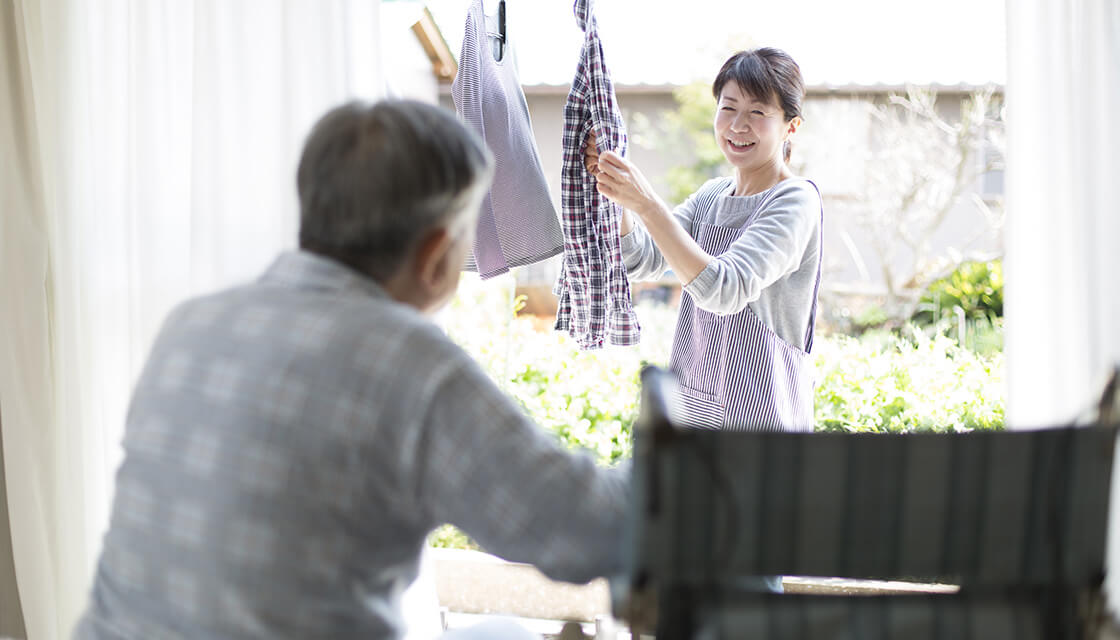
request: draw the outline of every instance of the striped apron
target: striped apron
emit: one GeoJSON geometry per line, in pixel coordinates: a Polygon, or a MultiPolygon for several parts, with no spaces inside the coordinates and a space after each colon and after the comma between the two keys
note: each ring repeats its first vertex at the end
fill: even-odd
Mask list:
{"type": "MultiPolygon", "coordinates": [[[[718,315],[698,308],[688,293],[683,296],[669,366],[676,375],[679,385],[671,411],[672,417],[677,424],[703,428],[758,431],[813,431],[813,382],[809,362],[820,277],[819,261],[804,351],[787,343],[761,321],[749,306],[736,314],[718,315]]],[[[739,227],[727,227],[698,222],[693,225],[693,235],[702,249],[714,256],[722,254],[759,215],[757,211],[739,227]]],[[[723,181],[699,196],[696,210],[705,218],[715,220],[714,216],[702,215],[714,211],[718,196],[727,189],[728,182],[723,181]]]]}

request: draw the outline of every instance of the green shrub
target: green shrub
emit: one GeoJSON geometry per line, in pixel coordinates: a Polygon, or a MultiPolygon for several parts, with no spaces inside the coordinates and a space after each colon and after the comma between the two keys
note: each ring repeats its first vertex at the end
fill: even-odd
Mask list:
{"type": "Polygon", "coordinates": [[[933,325],[943,321],[956,321],[956,308],[962,309],[967,320],[984,320],[991,322],[1003,316],[1003,284],[1002,261],[996,260],[987,262],[965,262],[947,276],[932,283],[920,299],[917,312],[913,315],[913,321],[922,325],[933,325]]]}
{"type": "MultiPolygon", "coordinates": [[[[639,372],[644,363],[666,366],[677,312],[663,305],[642,305],[638,310],[644,333],[639,347],[580,351],[568,336],[551,328],[551,320],[516,316],[512,277],[483,282],[466,277],[460,293],[444,316],[447,333],[477,359],[504,389],[517,400],[531,417],[570,446],[587,448],[605,465],[629,455],[631,426],[638,412],[639,372]]],[[[1002,323],[974,324],[987,330],[978,332],[988,346],[982,354],[963,347],[946,335],[910,327],[898,333],[872,329],[857,338],[845,336],[817,336],[812,359],[817,372],[816,411],[818,429],[869,432],[890,432],[924,430],[947,431],[1000,428],[1004,422],[1003,393],[1002,323]]]]}
{"type": "Polygon", "coordinates": [[[464,533],[460,530],[452,525],[445,524],[430,532],[428,539],[428,546],[441,548],[465,549],[470,550],[481,550],[480,546],[464,533]]]}
{"type": "Polygon", "coordinates": [[[967,335],[962,345],[967,348],[981,355],[990,357],[1003,352],[1004,342],[1003,318],[997,318],[992,320],[980,319],[968,322],[966,326],[967,335]]]}
{"type": "Polygon", "coordinates": [[[474,277],[464,278],[460,292],[444,316],[448,335],[480,362],[502,388],[520,403],[537,423],[556,434],[568,446],[585,448],[607,465],[629,455],[631,425],[637,414],[640,370],[643,363],[666,365],[676,313],[663,305],[643,306],[638,310],[644,333],[638,348],[609,347],[593,351],[580,351],[566,333],[553,330],[551,320],[517,316],[515,310],[519,303],[512,295],[513,278],[503,277],[481,283],[474,277]]]}
{"type": "MultiPolygon", "coordinates": [[[[677,312],[663,305],[643,305],[637,309],[644,333],[638,348],[609,347],[595,351],[580,351],[566,334],[552,330],[552,319],[517,316],[516,309],[523,303],[513,297],[513,279],[507,276],[482,283],[469,275],[441,320],[450,337],[472,355],[506,392],[518,401],[533,420],[556,435],[567,447],[588,449],[602,465],[610,465],[630,455],[632,426],[638,412],[639,372],[644,363],[666,366],[677,312]]],[[[979,355],[938,332],[931,336],[912,326],[901,335],[883,330],[870,330],[858,338],[818,335],[811,360],[818,373],[815,406],[818,430],[861,432],[954,431],[1003,428],[1003,354],[979,355]]],[[[440,528],[429,540],[433,545],[473,548],[466,536],[451,527],[440,528]]],[[[1001,324],[991,324],[992,340],[1001,336],[1001,324]]]]}
{"type": "Polygon", "coordinates": [[[1004,424],[1003,359],[1001,352],[985,356],[959,346],[957,341],[941,334],[928,335],[914,326],[901,335],[889,332],[870,332],[857,339],[845,336],[837,336],[815,342],[814,357],[818,373],[815,400],[815,415],[818,430],[860,432],[965,431],[975,429],[1002,429],[1004,424]]]}

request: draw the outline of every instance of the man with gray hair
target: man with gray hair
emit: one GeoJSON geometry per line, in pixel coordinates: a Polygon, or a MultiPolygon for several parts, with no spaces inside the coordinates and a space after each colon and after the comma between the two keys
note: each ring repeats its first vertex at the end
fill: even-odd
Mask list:
{"type": "MultiPolygon", "coordinates": [[[[493,554],[536,565],[553,578],[581,582],[619,570],[621,526],[629,486],[622,470],[597,468],[589,456],[569,452],[529,421],[472,360],[426,318],[454,293],[473,234],[475,219],[492,177],[492,158],[481,141],[443,109],[405,100],[340,106],[323,117],[307,139],[297,175],[301,207],[300,250],[282,254],[257,282],[186,302],[169,314],[138,381],[128,416],[110,528],[105,537],[88,608],[75,635],[80,638],[397,638],[403,634],[399,597],[417,575],[419,554],[429,531],[445,521],[457,525],[493,554]]],[[[498,637],[487,628],[475,636],[498,637]]]]}

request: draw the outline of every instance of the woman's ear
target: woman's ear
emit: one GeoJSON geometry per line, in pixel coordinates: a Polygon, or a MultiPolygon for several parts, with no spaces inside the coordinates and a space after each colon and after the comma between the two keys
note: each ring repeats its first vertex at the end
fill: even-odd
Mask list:
{"type": "Polygon", "coordinates": [[[783,138],[785,140],[794,135],[803,122],[801,116],[794,116],[787,124],[787,129],[783,138]]]}

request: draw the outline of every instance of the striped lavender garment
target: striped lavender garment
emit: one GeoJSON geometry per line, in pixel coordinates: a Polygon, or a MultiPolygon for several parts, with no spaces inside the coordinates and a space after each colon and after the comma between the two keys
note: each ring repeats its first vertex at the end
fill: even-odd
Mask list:
{"type": "Polygon", "coordinates": [[[526,265],[557,255],[563,250],[563,236],[556,211],[543,173],[526,102],[517,73],[515,57],[507,35],[503,58],[496,62],[489,46],[485,16],[481,0],[474,0],[468,12],[458,72],[452,87],[453,97],[459,116],[483,137],[495,158],[495,180],[480,212],[473,255],[469,257],[465,268],[488,278],[508,272],[511,267],[526,265]]]}
{"type": "MultiPolygon", "coordinates": [[[[692,295],[683,296],[669,367],[679,378],[679,390],[673,411],[676,421],[691,426],[721,429],[761,431],[813,431],[814,387],[808,355],[811,348],[820,277],[820,247],[813,265],[815,279],[803,349],[786,342],[748,306],[738,313],[720,315],[698,308],[692,295]]],[[[704,250],[717,257],[725,253],[759,217],[764,207],[759,205],[740,226],[715,225],[717,217],[693,220],[692,235],[704,250]]],[[[730,186],[729,181],[712,181],[704,193],[698,195],[698,211],[718,212],[717,199],[730,186]]]]}
{"type": "Polygon", "coordinates": [[[594,177],[585,170],[583,150],[589,135],[595,133],[600,151],[610,149],[626,155],[627,136],[605,63],[590,0],[575,0],[574,11],[578,24],[585,33],[584,45],[564,111],[562,194],[564,256],[560,276],[554,290],[560,299],[555,329],[568,331],[582,349],[602,348],[605,338],[613,345],[636,345],[640,337],[640,325],[631,304],[630,287],[621,253],[619,230],[622,208],[598,194],[594,177]]]}
{"type": "MultiPolygon", "coordinates": [[[[798,178],[788,179],[761,193],[735,197],[733,178],[717,178],[706,183],[674,212],[674,218],[714,260],[694,279],[685,286],[669,366],[681,383],[670,412],[678,424],[715,429],[774,431],[807,431],[813,429],[813,379],[807,352],[811,350],[820,276],[823,210],[819,192],[811,181],[798,178]]],[[[640,223],[622,242],[630,276],[637,279],[658,278],[669,266],[640,223]]]]}

